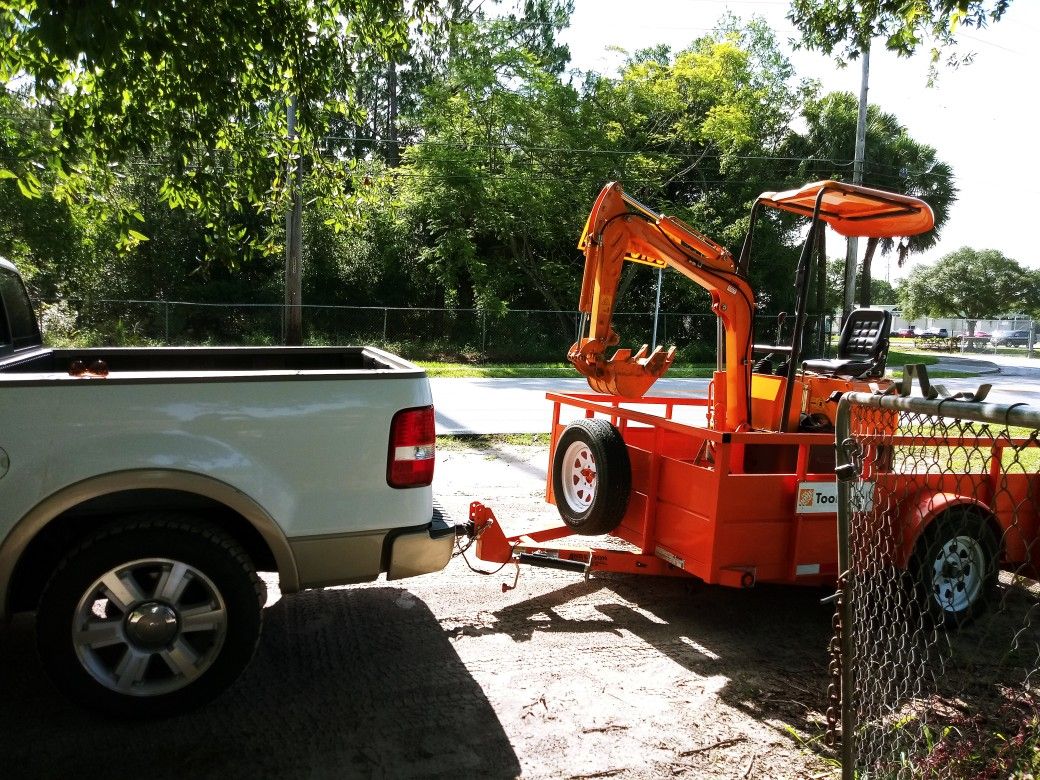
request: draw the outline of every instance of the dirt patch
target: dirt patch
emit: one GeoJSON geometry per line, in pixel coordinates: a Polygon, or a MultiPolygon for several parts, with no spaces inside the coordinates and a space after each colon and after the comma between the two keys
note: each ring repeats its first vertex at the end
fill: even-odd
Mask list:
{"type": "MultiPolygon", "coordinates": [[[[764,586],[746,592],[705,586],[694,580],[613,575],[590,578],[541,569],[523,568],[516,590],[502,594],[500,583],[512,583],[515,574],[511,566],[492,576],[475,574],[456,558],[442,577],[419,578],[407,586],[436,613],[459,655],[489,699],[517,755],[525,777],[591,777],[820,778],[838,775],[832,754],[822,745],[826,704],[826,648],[832,608],[820,605],[821,591],[764,586]]],[[[470,499],[479,499],[491,506],[509,534],[557,521],[556,509],[544,502],[547,447],[499,444],[477,451],[454,450],[441,455],[435,482],[439,499],[457,518],[465,517],[470,499]]],[[[493,568],[471,557],[474,566],[493,568]]]]}

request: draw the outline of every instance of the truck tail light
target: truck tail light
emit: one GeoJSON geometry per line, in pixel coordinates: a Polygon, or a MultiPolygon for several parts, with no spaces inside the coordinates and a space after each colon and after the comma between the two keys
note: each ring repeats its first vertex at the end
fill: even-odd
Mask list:
{"type": "Polygon", "coordinates": [[[387,481],[390,486],[396,488],[416,487],[430,485],[433,479],[435,459],[435,427],[433,406],[400,410],[391,421],[387,473],[387,481]]]}

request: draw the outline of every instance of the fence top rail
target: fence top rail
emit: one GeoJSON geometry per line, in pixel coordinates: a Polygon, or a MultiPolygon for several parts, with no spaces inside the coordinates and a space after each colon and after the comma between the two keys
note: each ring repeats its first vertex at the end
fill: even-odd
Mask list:
{"type": "Polygon", "coordinates": [[[1040,410],[1025,403],[1005,404],[975,402],[951,398],[930,399],[914,396],[884,395],[860,392],[849,392],[842,397],[841,404],[851,406],[864,406],[878,409],[913,413],[938,417],[964,419],[984,423],[993,423],[1030,428],[1040,428],[1040,410]]]}

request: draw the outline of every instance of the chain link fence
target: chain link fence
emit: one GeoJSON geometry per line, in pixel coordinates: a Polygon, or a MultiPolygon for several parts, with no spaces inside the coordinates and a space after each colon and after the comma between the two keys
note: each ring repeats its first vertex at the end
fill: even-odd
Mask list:
{"type": "MultiPolygon", "coordinates": [[[[1040,495],[1040,409],[982,403],[980,398],[949,397],[928,385],[925,373],[921,383],[927,397],[909,397],[909,379],[902,395],[845,394],[840,404],[837,425],[839,492],[839,587],[831,667],[832,681],[829,737],[841,739],[843,778],[984,778],[1031,777],[1040,774],[1040,696],[1040,587],[1037,583],[1038,499],[1040,495]]],[[[919,367],[907,366],[907,375],[922,374],[919,367]]]]}
{"type": "MultiPolygon", "coordinates": [[[[512,309],[499,316],[471,309],[329,306],[303,306],[302,317],[306,342],[316,344],[369,344],[393,350],[413,359],[462,358],[507,362],[561,360],[579,336],[580,312],[512,309]]],[[[276,344],[282,342],[284,306],[276,304],[221,304],[163,301],[101,299],[44,305],[44,331],[54,338],[79,338],[99,344],[240,345],[276,344]]],[[[716,341],[716,317],[709,313],[660,312],[655,322],[654,312],[617,312],[611,321],[623,347],[656,343],[677,346],[680,361],[703,362],[714,360],[716,341]]],[[[807,356],[826,356],[832,337],[832,317],[809,317],[806,333],[807,356]]],[[[760,317],[756,323],[758,343],[773,343],[778,333],[785,339],[791,335],[778,326],[777,317],[760,317]]]]}

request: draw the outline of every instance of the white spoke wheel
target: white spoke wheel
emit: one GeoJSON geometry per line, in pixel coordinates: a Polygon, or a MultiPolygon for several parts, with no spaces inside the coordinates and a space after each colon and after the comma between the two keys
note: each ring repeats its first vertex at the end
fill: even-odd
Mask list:
{"type": "Polygon", "coordinates": [[[45,589],[37,613],[38,648],[45,667],[61,691],[79,703],[125,717],[167,715],[199,705],[233,682],[251,659],[259,637],[263,588],[246,553],[233,539],[217,529],[192,523],[188,518],[164,517],[121,521],[94,534],[63,560],[45,589]]]}
{"type": "Polygon", "coordinates": [[[619,525],[627,508],[631,483],[631,469],[626,445],[619,431],[607,421],[598,419],[581,419],[567,426],[557,442],[552,467],[553,491],[558,510],[564,522],[576,532],[585,535],[598,535],[611,532],[619,525]]]}
{"type": "Polygon", "coordinates": [[[579,513],[588,509],[594,498],[597,485],[597,476],[596,463],[592,455],[590,446],[583,441],[575,441],[569,445],[563,454],[561,466],[562,472],[562,498],[572,512],[579,513]]]}
{"type": "Polygon", "coordinates": [[[998,546],[990,522],[979,510],[969,507],[955,507],[936,519],[922,535],[911,562],[911,571],[917,584],[924,608],[940,623],[952,627],[965,624],[985,611],[995,596],[998,571],[998,546]]]}

